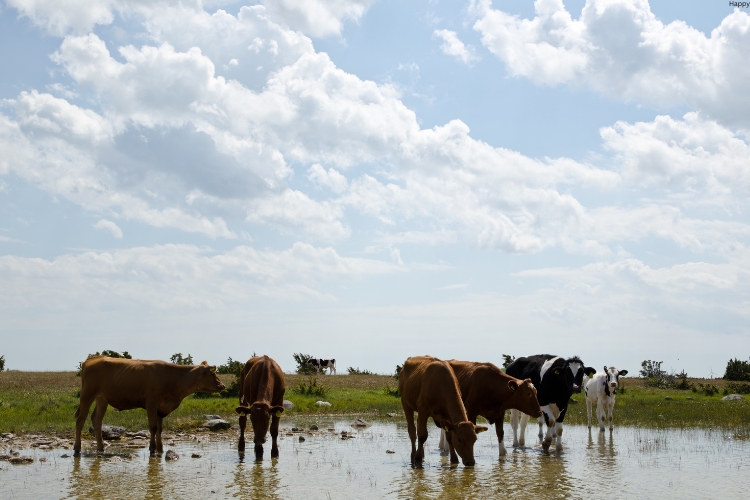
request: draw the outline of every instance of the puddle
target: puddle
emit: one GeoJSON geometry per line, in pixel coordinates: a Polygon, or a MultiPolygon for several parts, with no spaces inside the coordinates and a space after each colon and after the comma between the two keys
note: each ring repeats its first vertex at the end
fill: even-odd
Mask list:
{"type": "MultiPolygon", "coordinates": [[[[251,452],[242,461],[236,450],[236,440],[174,442],[174,446],[164,446],[179,453],[179,460],[149,459],[147,449],[112,444],[103,457],[91,453],[91,441],[86,442],[82,459],[60,458],[71,450],[30,448],[19,452],[34,457],[32,465],[14,465],[0,461],[0,490],[4,499],[45,498],[147,498],[151,499],[204,498],[472,498],[502,496],[506,498],[579,498],[744,497],[750,474],[750,443],[714,429],[667,430],[619,427],[612,433],[589,432],[585,426],[565,426],[563,454],[545,454],[538,445],[510,451],[505,458],[499,458],[494,429],[480,435],[475,448],[476,467],[451,466],[436,450],[439,434],[433,426],[426,446],[429,450],[423,469],[413,469],[409,463],[410,447],[405,422],[375,421],[370,428],[353,429],[350,419],[282,420],[288,430],[294,425],[307,429],[313,422],[322,429],[316,433],[279,434],[280,459],[270,460],[270,440],[266,447],[266,459],[258,463],[251,452]],[[341,439],[341,431],[348,431],[354,438],[341,439]],[[196,452],[201,458],[190,458],[196,452]]],[[[529,427],[527,437],[530,442],[536,437],[529,427]]],[[[506,423],[506,447],[510,429],[506,423]]]]}

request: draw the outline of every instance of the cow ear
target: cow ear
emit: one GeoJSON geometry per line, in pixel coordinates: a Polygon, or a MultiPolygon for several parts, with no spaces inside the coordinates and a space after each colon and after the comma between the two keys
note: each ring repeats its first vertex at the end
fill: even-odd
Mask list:
{"type": "Polygon", "coordinates": [[[510,390],[515,392],[517,390],[519,385],[517,381],[515,380],[509,380],[508,382],[508,386],[510,389],[510,390]]]}
{"type": "Polygon", "coordinates": [[[275,416],[280,418],[284,409],[283,405],[281,406],[274,406],[270,408],[270,413],[275,416]]]}
{"type": "Polygon", "coordinates": [[[618,374],[619,376],[623,376],[627,375],[628,371],[626,370],[620,370],[618,374]]]}
{"type": "Polygon", "coordinates": [[[606,373],[608,371],[608,367],[606,365],[603,367],[603,371],[606,373]]]}
{"type": "Polygon", "coordinates": [[[441,427],[444,431],[449,432],[455,430],[456,426],[451,422],[448,420],[441,420],[439,423],[439,427],[441,427]]]}
{"type": "Polygon", "coordinates": [[[559,368],[557,369],[555,369],[553,373],[556,375],[560,375],[561,373],[561,369],[559,368]]]}
{"type": "Polygon", "coordinates": [[[237,413],[243,416],[244,416],[251,412],[251,408],[250,408],[246,406],[237,406],[235,410],[237,413]]]}
{"type": "Polygon", "coordinates": [[[584,373],[590,377],[594,375],[596,373],[596,369],[592,367],[585,367],[584,369],[584,373]]]}
{"type": "Polygon", "coordinates": [[[482,432],[484,432],[488,430],[488,427],[486,426],[476,426],[475,424],[475,432],[478,434],[482,432]]]}
{"type": "Polygon", "coordinates": [[[200,365],[208,365],[207,361],[205,360],[201,362],[200,365]]]}

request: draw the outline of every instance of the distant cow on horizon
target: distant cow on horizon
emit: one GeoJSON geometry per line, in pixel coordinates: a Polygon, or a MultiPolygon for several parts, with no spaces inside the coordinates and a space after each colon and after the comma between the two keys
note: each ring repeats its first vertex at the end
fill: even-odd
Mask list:
{"type": "Polygon", "coordinates": [[[314,367],[319,375],[321,369],[329,369],[329,374],[336,374],[336,360],[332,358],[330,359],[314,358],[310,358],[307,362],[308,365],[314,367]]]}

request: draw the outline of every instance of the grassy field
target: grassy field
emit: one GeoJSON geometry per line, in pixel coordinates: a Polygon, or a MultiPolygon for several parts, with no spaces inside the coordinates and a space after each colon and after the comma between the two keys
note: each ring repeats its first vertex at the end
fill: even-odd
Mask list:
{"type": "MultiPolygon", "coordinates": [[[[618,393],[615,412],[615,425],[630,425],[656,427],[718,427],[734,429],[739,437],[750,436],[750,401],[725,402],[721,400],[723,387],[727,384],[722,380],[690,380],[693,384],[710,383],[721,391],[710,397],[700,392],[646,388],[642,379],[621,379],[625,393],[618,393]]],[[[72,434],[74,427],[74,415],[78,402],[77,393],[80,387],[80,379],[72,372],[29,372],[11,371],[0,373],[0,432],[72,434]]],[[[319,376],[316,382],[325,389],[325,394],[300,394],[294,390],[301,384],[309,387],[310,377],[286,374],[287,392],[285,397],[297,406],[285,412],[285,416],[324,414],[357,414],[384,415],[391,412],[401,414],[400,399],[382,391],[387,385],[395,389],[396,382],[391,375],[355,375],[319,376]],[[318,407],[314,403],[320,400],[331,402],[332,407],[318,407]]],[[[195,398],[191,396],[185,399],[180,407],[165,420],[166,429],[191,429],[203,424],[203,414],[217,414],[235,420],[236,398],[195,398]]],[[[123,426],[130,430],[138,430],[147,428],[147,419],[144,410],[116,412],[110,408],[104,423],[123,426]]],[[[586,408],[582,394],[573,397],[579,404],[570,404],[566,423],[586,424],[586,408]]],[[[233,379],[232,375],[221,376],[227,386],[233,379]]]]}

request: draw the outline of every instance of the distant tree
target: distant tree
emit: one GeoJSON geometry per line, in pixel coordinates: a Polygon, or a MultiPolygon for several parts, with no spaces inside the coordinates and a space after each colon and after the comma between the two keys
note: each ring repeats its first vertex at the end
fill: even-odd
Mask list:
{"type": "Polygon", "coordinates": [[[182,365],[193,365],[193,358],[189,353],[184,359],[181,353],[177,353],[171,356],[170,361],[175,364],[182,365]]]}
{"type": "Polygon", "coordinates": [[[349,375],[373,375],[373,373],[367,369],[361,370],[357,367],[357,368],[352,367],[348,367],[347,370],[349,375]]]}
{"type": "Polygon", "coordinates": [[[395,373],[394,375],[394,379],[398,380],[399,376],[400,373],[403,368],[403,366],[401,365],[396,365],[395,373]]]}
{"type": "Polygon", "coordinates": [[[734,381],[750,381],[750,362],[740,360],[735,358],[728,361],[723,379],[734,381]]]}
{"type": "Polygon", "coordinates": [[[514,362],[516,358],[513,356],[505,354],[502,354],[503,360],[504,358],[503,364],[503,368],[507,368],[510,364],[514,362]]]}
{"type": "MultiPolygon", "coordinates": [[[[102,353],[98,352],[88,355],[86,359],[102,356],[114,358],[128,359],[132,359],[132,356],[126,351],[119,353],[113,350],[103,350],[102,353]]],[[[78,364],[76,375],[79,376],[81,375],[82,364],[80,361],[78,364]]]]}
{"type": "Polygon", "coordinates": [[[0,355],[0,372],[4,371],[5,367],[5,359],[3,354],[1,357],[0,355]]]}
{"type": "Polygon", "coordinates": [[[314,367],[308,364],[308,361],[313,357],[310,355],[299,353],[294,353],[293,356],[297,364],[296,373],[301,374],[311,374],[316,371],[314,367]]]}
{"type": "Polygon", "coordinates": [[[640,376],[643,378],[657,378],[661,377],[667,373],[661,369],[662,361],[644,360],[641,365],[640,376]]]}

